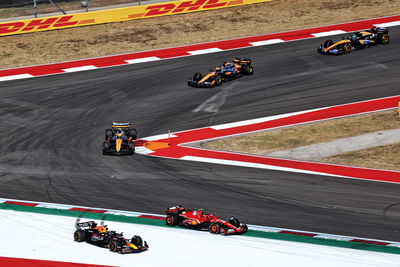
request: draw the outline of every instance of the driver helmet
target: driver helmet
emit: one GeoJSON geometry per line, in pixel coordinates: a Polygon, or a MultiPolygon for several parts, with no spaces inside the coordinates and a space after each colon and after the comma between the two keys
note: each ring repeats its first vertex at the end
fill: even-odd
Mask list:
{"type": "Polygon", "coordinates": [[[122,129],[120,128],[118,128],[117,131],[118,133],[122,133],[122,129]]]}
{"type": "Polygon", "coordinates": [[[108,231],[108,230],[107,226],[100,226],[97,228],[100,233],[107,233],[108,231]]]}

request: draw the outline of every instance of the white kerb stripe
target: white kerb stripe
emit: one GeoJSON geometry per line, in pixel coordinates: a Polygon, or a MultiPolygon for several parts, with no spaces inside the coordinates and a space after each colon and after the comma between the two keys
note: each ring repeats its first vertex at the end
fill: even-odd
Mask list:
{"type": "Polygon", "coordinates": [[[212,53],[223,51],[222,49],[218,48],[208,48],[210,49],[206,49],[191,51],[186,52],[190,54],[192,55],[196,55],[212,53]]]}
{"type": "Polygon", "coordinates": [[[290,168],[270,165],[259,163],[245,162],[232,160],[228,160],[211,158],[192,156],[184,156],[178,159],[183,160],[192,161],[218,164],[235,166],[255,168],[274,170],[291,172],[300,173],[329,176],[338,177],[343,177],[343,176],[326,173],[321,172],[317,172],[299,169],[290,168]]]}
{"type": "Polygon", "coordinates": [[[335,35],[346,33],[345,31],[341,30],[335,30],[331,31],[323,32],[318,33],[310,34],[316,37],[321,37],[335,35]]]}
{"type": "Polygon", "coordinates": [[[148,62],[160,60],[161,59],[155,56],[151,56],[153,57],[137,58],[138,59],[125,60],[128,64],[132,64],[148,62]]]}
{"type": "Polygon", "coordinates": [[[29,74],[17,74],[19,75],[15,75],[0,77],[0,81],[6,81],[22,79],[34,77],[33,75],[29,74]]]}
{"type": "Polygon", "coordinates": [[[378,24],[374,24],[374,26],[379,27],[389,27],[398,26],[400,25],[400,21],[392,21],[394,22],[384,23],[378,24]]]}
{"type": "Polygon", "coordinates": [[[260,46],[273,44],[285,42],[284,40],[280,39],[271,39],[269,40],[268,40],[253,42],[248,43],[253,46],[260,46]]]}
{"type": "Polygon", "coordinates": [[[167,139],[169,137],[173,138],[178,136],[174,135],[174,134],[167,135],[169,134],[161,134],[159,135],[150,136],[145,138],[144,139],[144,140],[151,141],[163,139],[167,139]]]}
{"type": "Polygon", "coordinates": [[[215,130],[219,130],[228,129],[230,128],[242,126],[255,124],[283,118],[302,114],[321,110],[325,109],[327,108],[317,108],[319,109],[314,109],[303,111],[289,113],[277,115],[270,116],[261,118],[253,119],[242,121],[212,126],[208,127],[215,130]]]}
{"type": "Polygon", "coordinates": [[[64,72],[76,72],[90,70],[91,70],[99,68],[93,65],[88,65],[86,66],[77,67],[62,69],[64,72]]]}

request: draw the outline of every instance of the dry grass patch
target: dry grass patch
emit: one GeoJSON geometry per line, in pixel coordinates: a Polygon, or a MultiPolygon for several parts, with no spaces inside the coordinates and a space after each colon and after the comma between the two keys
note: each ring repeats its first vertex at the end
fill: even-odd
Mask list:
{"type": "Polygon", "coordinates": [[[303,125],[264,131],[256,133],[220,139],[204,143],[203,146],[209,148],[219,150],[226,150],[245,153],[256,154],[264,154],[276,151],[286,150],[308,145],[335,140],[335,139],[355,136],[368,133],[384,130],[400,128],[400,118],[395,110],[386,111],[367,114],[313,123],[303,125]]]}
{"type": "Polygon", "coordinates": [[[312,27],[323,25],[397,14],[400,14],[400,1],[384,0],[368,0],[352,2],[345,0],[327,0],[323,1],[309,0],[275,0],[270,2],[210,11],[146,19],[54,31],[3,37],[0,38],[1,52],[8,56],[2,58],[2,69],[20,66],[41,64],[131,52],[147,50],[240,37],[312,27]]]}
{"type": "Polygon", "coordinates": [[[388,145],[370,148],[357,151],[350,152],[339,155],[323,158],[318,161],[329,163],[362,167],[371,168],[384,169],[395,170],[400,171],[400,143],[388,145]]]}

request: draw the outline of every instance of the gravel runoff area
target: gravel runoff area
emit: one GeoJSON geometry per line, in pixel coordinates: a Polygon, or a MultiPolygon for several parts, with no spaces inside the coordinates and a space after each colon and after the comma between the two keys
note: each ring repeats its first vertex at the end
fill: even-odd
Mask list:
{"type": "Polygon", "coordinates": [[[379,131],[375,132],[352,137],[336,139],[336,140],[305,146],[297,147],[297,148],[269,153],[265,154],[265,156],[272,157],[278,157],[302,160],[318,160],[322,158],[328,157],[354,151],[380,146],[395,144],[400,142],[400,129],[393,129],[391,130],[379,131]]]}
{"type": "Polygon", "coordinates": [[[318,1],[314,0],[274,0],[270,2],[230,8],[155,18],[142,19],[130,21],[45,32],[2,37],[0,39],[0,56],[2,60],[1,69],[24,66],[50,63],[139,51],[148,50],[241,37],[313,27],[370,18],[400,14],[400,1],[386,0],[365,0],[361,1],[331,0],[318,1]],[[226,26],[221,29],[221,24],[226,26]]]}

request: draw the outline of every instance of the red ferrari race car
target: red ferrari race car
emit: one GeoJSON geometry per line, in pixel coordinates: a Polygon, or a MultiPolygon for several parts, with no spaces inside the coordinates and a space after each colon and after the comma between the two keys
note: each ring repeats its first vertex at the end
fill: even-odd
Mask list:
{"type": "Polygon", "coordinates": [[[167,209],[166,212],[167,215],[166,220],[166,224],[172,226],[178,225],[182,227],[198,230],[202,230],[211,231],[209,233],[226,235],[241,234],[245,233],[248,229],[246,224],[241,224],[238,219],[232,218],[227,221],[220,219],[219,217],[212,214],[205,214],[202,209],[194,210],[185,210],[185,208],[179,205],[167,209]]]}
{"type": "Polygon", "coordinates": [[[99,226],[93,221],[87,221],[89,222],[77,223],[75,224],[76,230],[74,233],[74,241],[79,242],[85,242],[101,247],[108,248],[112,252],[116,252],[121,254],[126,253],[138,253],[147,250],[149,247],[146,241],[143,241],[141,237],[135,235],[129,240],[124,237],[122,233],[118,233],[115,231],[109,231],[107,226],[99,226]]]}

